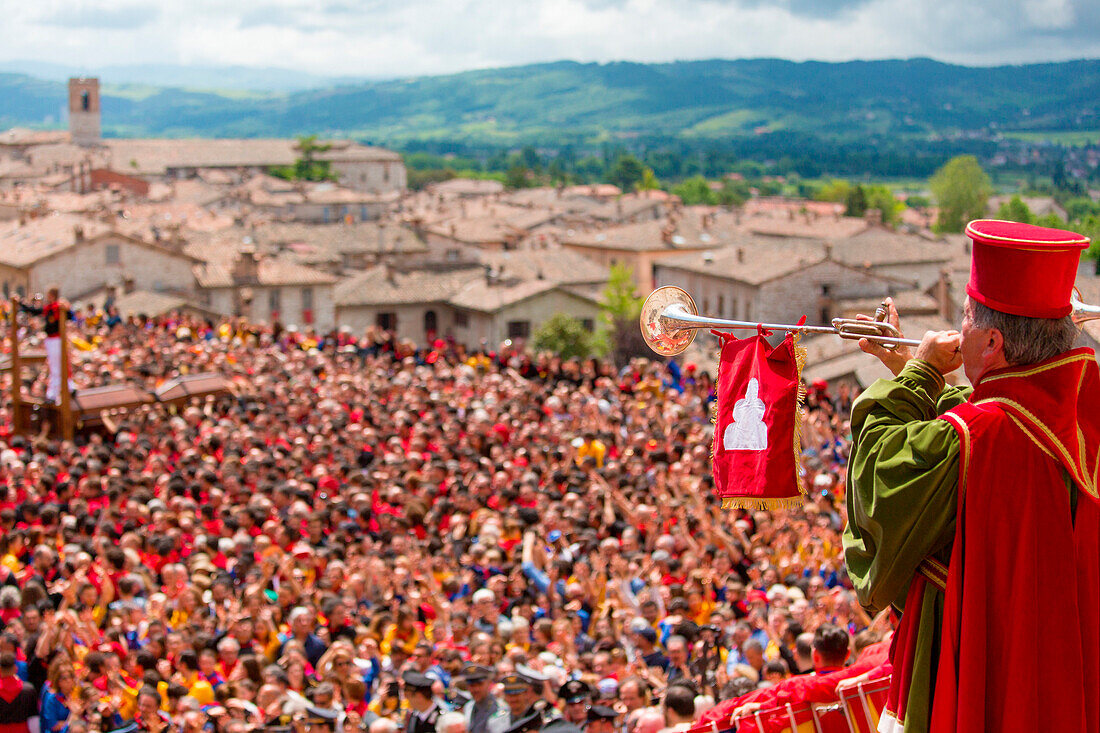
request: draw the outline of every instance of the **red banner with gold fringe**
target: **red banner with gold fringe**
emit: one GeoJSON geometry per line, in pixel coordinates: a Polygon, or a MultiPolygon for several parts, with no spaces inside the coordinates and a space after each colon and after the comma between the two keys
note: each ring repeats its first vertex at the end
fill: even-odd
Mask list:
{"type": "Polygon", "coordinates": [[[800,382],[804,351],[795,344],[795,334],[788,333],[781,343],[773,348],[762,332],[752,338],[738,339],[724,333],[716,333],[722,342],[718,374],[714,440],[712,453],[716,495],[722,500],[723,508],[771,508],[801,503],[804,491],[799,475],[801,408],[800,382]]]}

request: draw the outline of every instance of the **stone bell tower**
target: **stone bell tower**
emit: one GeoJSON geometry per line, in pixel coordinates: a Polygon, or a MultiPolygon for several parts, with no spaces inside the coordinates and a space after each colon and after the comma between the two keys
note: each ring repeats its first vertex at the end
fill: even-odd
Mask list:
{"type": "Polygon", "coordinates": [[[69,95],[69,126],[72,143],[85,146],[99,144],[101,137],[101,122],[99,82],[98,78],[70,78],[68,85],[69,95]]]}

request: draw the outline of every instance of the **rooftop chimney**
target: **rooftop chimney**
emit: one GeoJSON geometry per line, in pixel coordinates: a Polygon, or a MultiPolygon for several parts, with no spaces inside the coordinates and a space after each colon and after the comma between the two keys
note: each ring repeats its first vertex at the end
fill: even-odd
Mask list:
{"type": "Polygon", "coordinates": [[[954,322],[954,306],[950,298],[951,288],[951,283],[949,271],[943,268],[940,272],[939,278],[934,288],[934,297],[939,307],[940,316],[949,322],[954,322]]]}
{"type": "Polygon", "coordinates": [[[743,247],[738,247],[736,253],[737,257],[737,261],[739,264],[744,263],[745,257],[745,251],[743,247]]]}
{"type": "Polygon", "coordinates": [[[258,254],[254,249],[248,248],[242,248],[233,264],[232,271],[232,275],[233,279],[236,284],[254,284],[258,282],[258,272],[259,258],[258,254]]]}

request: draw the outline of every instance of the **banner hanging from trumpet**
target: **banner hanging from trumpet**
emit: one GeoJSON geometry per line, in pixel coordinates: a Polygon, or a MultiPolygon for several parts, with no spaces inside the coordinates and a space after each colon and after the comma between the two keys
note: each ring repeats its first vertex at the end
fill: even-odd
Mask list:
{"type": "Polygon", "coordinates": [[[799,476],[801,409],[800,381],[806,352],[796,345],[795,334],[788,332],[780,344],[772,348],[762,328],[756,336],[740,340],[724,333],[715,332],[722,343],[718,374],[715,426],[712,454],[716,495],[721,499],[723,508],[772,508],[801,504],[804,492],[799,476]]]}

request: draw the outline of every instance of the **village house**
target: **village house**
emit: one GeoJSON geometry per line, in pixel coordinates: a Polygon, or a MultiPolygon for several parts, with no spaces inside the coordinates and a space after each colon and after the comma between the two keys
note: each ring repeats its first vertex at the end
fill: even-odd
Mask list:
{"type": "Polygon", "coordinates": [[[322,331],[335,327],[334,287],[338,278],[332,274],[299,265],[284,258],[262,256],[251,249],[242,247],[232,262],[209,262],[193,267],[201,305],[216,312],[242,316],[259,322],[293,324],[322,331]]]}
{"type": "Polygon", "coordinates": [[[506,338],[530,338],[548,317],[560,312],[576,317],[592,330],[599,315],[599,303],[580,289],[547,279],[525,279],[510,275],[506,267],[475,264],[450,265],[438,263],[405,270],[383,264],[340,283],[336,289],[338,323],[357,332],[372,326],[394,331],[401,338],[420,343],[435,337],[449,336],[467,344],[495,344],[506,338]]]}
{"type": "Polygon", "coordinates": [[[63,297],[74,299],[103,288],[128,282],[133,289],[184,294],[192,291],[195,283],[190,271],[199,261],[175,246],[155,242],[124,232],[112,221],[69,214],[54,214],[25,221],[17,220],[0,223],[0,286],[5,297],[13,292],[23,295],[43,292],[51,284],[59,285],[63,297]]]}
{"type": "Polygon", "coordinates": [[[695,217],[683,217],[676,211],[666,218],[590,231],[567,231],[562,238],[561,245],[564,249],[584,256],[607,268],[618,265],[625,266],[632,271],[638,294],[648,294],[654,287],[654,266],[657,261],[670,255],[688,252],[701,253],[725,246],[728,241],[719,229],[710,227],[709,220],[701,220],[695,217]]]}
{"type": "Polygon", "coordinates": [[[835,260],[830,245],[805,239],[780,245],[748,247],[741,245],[714,251],[689,253],[659,260],[654,265],[655,286],[676,285],[691,294],[702,314],[719,318],[759,322],[795,323],[804,314],[810,324],[828,324],[842,312],[840,302],[856,298],[880,298],[914,288],[915,283],[884,276],[867,269],[853,267],[835,260]]]}
{"type": "Polygon", "coordinates": [[[273,220],[325,224],[336,222],[351,222],[376,220],[397,202],[399,195],[395,190],[384,194],[368,193],[328,182],[289,181],[266,175],[256,175],[237,189],[235,197],[239,205],[248,207],[250,213],[273,220]]]}

